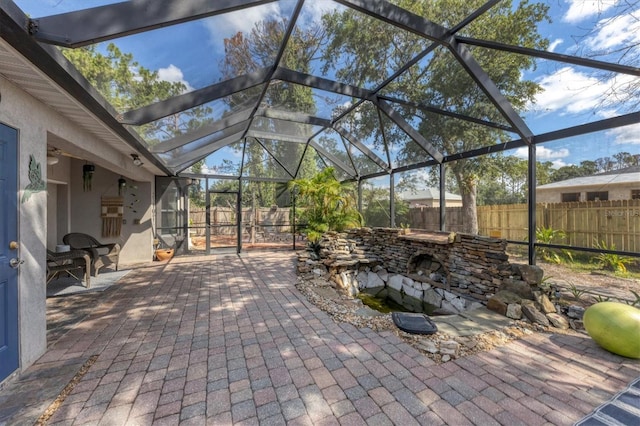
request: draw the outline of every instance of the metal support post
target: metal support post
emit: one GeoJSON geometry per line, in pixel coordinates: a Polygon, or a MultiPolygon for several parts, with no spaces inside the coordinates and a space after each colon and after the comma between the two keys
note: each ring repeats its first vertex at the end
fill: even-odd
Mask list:
{"type": "Polygon", "coordinates": [[[439,179],[439,196],[440,218],[440,231],[446,231],[446,199],[445,195],[446,181],[446,172],[444,163],[439,163],[439,170],[440,174],[439,179]]]}
{"type": "Polygon", "coordinates": [[[206,182],[205,191],[205,200],[206,206],[205,210],[206,214],[205,219],[205,254],[208,255],[211,253],[211,204],[210,206],[211,201],[208,178],[207,178],[206,182]]]}
{"type": "Polygon", "coordinates": [[[390,227],[392,228],[396,227],[395,218],[395,198],[394,193],[395,187],[394,189],[395,183],[394,174],[390,172],[390,190],[389,194],[390,200],[390,227]]]}
{"type": "Polygon", "coordinates": [[[528,160],[528,222],[528,259],[530,265],[536,265],[536,253],[535,249],[536,237],[536,229],[537,225],[536,220],[536,146],[533,144],[529,145],[528,160]]]}
{"type": "Polygon", "coordinates": [[[239,179],[239,185],[237,195],[236,205],[237,213],[237,253],[240,254],[242,249],[242,232],[243,228],[242,223],[243,218],[242,217],[242,179],[239,179]]]}

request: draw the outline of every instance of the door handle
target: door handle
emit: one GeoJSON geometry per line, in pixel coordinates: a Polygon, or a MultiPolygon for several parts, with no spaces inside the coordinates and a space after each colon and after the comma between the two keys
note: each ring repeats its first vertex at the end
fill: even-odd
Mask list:
{"type": "Polygon", "coordinates": [[[20,265],[24,263],[24,260],[20,260],[19,258],[13,258],[9,260],[9,266],[14,269],[17,269],[20,265]]]}

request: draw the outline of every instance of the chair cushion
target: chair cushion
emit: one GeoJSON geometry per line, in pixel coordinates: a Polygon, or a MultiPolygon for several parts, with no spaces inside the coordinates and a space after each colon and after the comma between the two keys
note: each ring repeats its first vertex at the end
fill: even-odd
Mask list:
{"type": "Polygon", "coordinates": [[[104,255],[108,255],[110,251],[111,250],[107,247],[100,247],[96,249],[97,253],[101,256],[104,255]]]}

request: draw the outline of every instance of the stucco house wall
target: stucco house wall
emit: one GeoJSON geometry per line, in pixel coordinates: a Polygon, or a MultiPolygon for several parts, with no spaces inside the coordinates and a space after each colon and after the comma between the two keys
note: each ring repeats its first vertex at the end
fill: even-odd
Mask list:
{"type": "MultiPolygon", "coordinates": [[[[398,198],[408,203],[410,208],[425,207],[440,207],[440,193],[438,189],[434,188],[428,188],[421,190],[412,190],[400,192],[398,194],[398,198]]],[[[458,207],[462,206],[462,197],[459,195],[445,192],[445,201],[447,207],[458,207]]]]}
{"type": "MultiPolygon", "coordinates": [[[[150,172],[133,166],[131,159],[105,144],[100,144],[89,134],[0,75],[0,122],[18,130],[17,168],[18,180],[18,257],[24,261],[18,271],[18,298],[20,369],[25,369],[44,353],[46,346],[46,247],[62,238],[56,233],[68,223],[81,220],[88,208],[100,207],[101,193],[96,190],[89,194],[84,194],[80,200],[75,200],[78,182],[75,173],[82,173],[79,160],[63,159],[56,166],[48,167],[46,160],[48,144],[94,163],[104,170],[115,170],[104,174],[104,181],[98,180],[99,187],[105,189],[122,174],[129,180],[138,182],[138,214],[128,213],[127,219],[131,221],[123,233],[123,248],[122,259],[133,263],[151,260],[152,244],[151,207],[153,203],[153,176],[150,172]],[[31,155],[41,167],[43,180],[47,183],[49,171],[56,187],[55,200],[48,201],[48,191],[35,192],[24,203],[20,202],[24,189],[29,183],[29,161],[31,155]],[[61,216],[59,207],[69,205],[70,217],[61,216]],[[48,230],[55,222],[56,236],[48,239],[48,230]],[[54,216],[48,218],[48,211],[53,205],[58,206],[54,216]],[[134,218],[140,218],[141,225],[133,225],[134,218]],[[64,164],[69,164],[69,169],[65,171],[64,164]]],[[[99,221],[84,222],[79,230],[88,232],[99,238],[101,230],[99,221]]]]}
{"type": "MultiPolygon", "coordinates": [[[[34,362],[46,350],[45,285],[45,272],[44,263],[45,255],[47,199],[45,191],[32,194],[25,203],[18,202],[18,258],[24,261],[18,272],[18,304],[20,347],[20,366],[24,368],[34,362]]],[[[0,92],[2,96],[0,103],[0,122],[18,130],[18,187],[23,189],[30,182],[28,176],[29,155],[33,155],[37,163],[46,164],[46,132],[45,128],[49,113],[41,104],[4,79],[0,77],[0,92]]],[[[22,197],[23,191],[19,191],[18,200],[22,197]]]]}
{"type": "MultiPolygon", "coordinates": [[[[70,227],[69,232],[77,232],[88,233],[104,243],[117,243],[121,245],[120,265],[150,262],[153,256],[152,211],[152,182],[140,182],[125,178],[127,186],[120,196],[124,199],[124,206],[122,232],[119,237],[113,238],[102,237],[101,197],[119,197],[117,182],[121,175],[112,172],[104,168],[97,166],[93,176],[91,191],[83,191],[82,168],[84,161],[73,159],[71,163],[71,177],[69,187],[70,191],[73,195],[70,202],[70,227]]],[[[59,242],[61,245],[63,235],[59,235],[59,242]]]]}
{"type": "Polygon", "coordinates": [[[640,189],[640,182],[637,184],[622,184],[603,187],[601,185],[593,186],[568,187],[553,189],[538,189],[536,192],[536,201],[542,203],[558,203],[562,202],[562,193],[580,193],[580,201],[587,201],[587,192],[597,192],[608,191],[608,200],[626,200],[631,199],[631,191],[634,189],[640,189]]]}
{"type": "Polygon", "coordinates": [[[574,178],[539,186],[536,189],[536,200],[540,203],[558,203],[563,202],[562,198],[562,194],[575,193],[579,193],[580,197],[578,201],[589,201],[586,196],[590,192],[608,192],[608,200],[627,200],[632,199],[632,191],[640,191],[640,167],[635,166],[616,171],[578,178],[574,178]]]}

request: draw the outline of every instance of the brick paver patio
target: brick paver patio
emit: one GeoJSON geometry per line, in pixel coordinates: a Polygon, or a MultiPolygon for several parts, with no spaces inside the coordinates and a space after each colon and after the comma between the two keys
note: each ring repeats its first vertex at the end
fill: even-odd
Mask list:
{"type": "Polygon", "coordinates": [[[228,424],[412,425],[514,425],[573,424],[640,375],[640,362],[608,354],[586,336],[536,334],[491,351],[438,365],[390,332],[380,333],[336,322],[305,299],[295,288],[295,255],[289,251],[200,258],[175,258],[169,264],[134,270],[125,277],[92,314],[60,339],[32,368],[63,361],[84,362],[92,356],[99,356],[48,422],[61,425],[228,424]]]}

